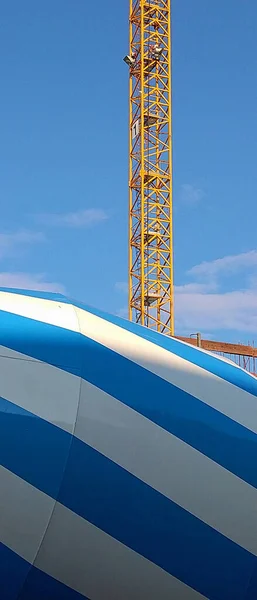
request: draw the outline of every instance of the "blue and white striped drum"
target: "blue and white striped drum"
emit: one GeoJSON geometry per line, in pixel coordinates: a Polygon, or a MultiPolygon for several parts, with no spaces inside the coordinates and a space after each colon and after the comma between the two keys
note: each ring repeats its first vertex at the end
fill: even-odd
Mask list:
{"type": "Polygon", "coordinates": [[[257,600],[257,380],[237,366],[203,351],[116,317],[108,315],[58,295],[16,290],[0,290],[0,600],[257,600]]]}

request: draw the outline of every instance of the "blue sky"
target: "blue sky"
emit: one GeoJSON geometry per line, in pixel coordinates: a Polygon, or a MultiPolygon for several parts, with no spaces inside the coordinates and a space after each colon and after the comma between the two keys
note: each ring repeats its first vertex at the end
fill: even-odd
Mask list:
{"type": "MultiPolygon", "coordinates": [[[[128,71],[122,59],[128,48],[128,0],[98,1],[97,5],[86,0],[43,0],[9,0],[0,4],[0,75],[1,79],[0,144],[0,184],[1,210],[0,243],[0,285],[4,285],[63,290],[73,297],[111,312],[122,312],[126,303],[128,233],[127,228],[128,202],[127,175],[128,71]]],[[[256,231],[257,209],[257,71],[256,67],[257,45],[257,0],[230,0],[213,2],[204,0],[173,0],[173,109],[174,149],[174,227],[175,249],[176,333],[187,334],[200,330],[207,336],[217,339],[243,341],[257,339],[257,252],[256,231]]]]}

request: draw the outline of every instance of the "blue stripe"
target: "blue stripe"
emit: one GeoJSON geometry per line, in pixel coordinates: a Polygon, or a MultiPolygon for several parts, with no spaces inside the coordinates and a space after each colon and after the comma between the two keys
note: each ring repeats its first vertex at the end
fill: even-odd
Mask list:
{"type": "Polygon", "coordinates": [[[27,318],[0,310],[0,344],[6,347],[60,368],[66,371],[79,376],[81,375],[81,367],[83,360],[83,354],[85,346],[84,339],[81,334],[59,327],[46,324],[42,322],[27,318]]]}
{"type": "Polygon", "coordinates": [[[17,475],[52,497],[57,498],[63,477],[71,445],[72,438],[69,434],[32,414],[5,400],[0,397],[0,464],[17,475]]]}
{"type": "Polygon", "coordinates": [[[0,580],[1,600],[86,600],[86,597],[80,594],[46,574],[31,565],[15,553],[1,543],[0,544],[0,580]]]}
{"type": "MultiPolygon", "coordinates": [[[[246,551],[105,457],[76,438],[72,438],[69,457],[58,496],[54,495],[60,483],[61,470],[54,458],[54,454],[60,456],[65,445],[63,439],[71,438],[69,434],[39,419],[31,418],[29,413],[20,416],[10,411],[1,413],[0,448],[0,455],[3,460],[3,465],[25,479],[30,483],[51,495],[70,509],[198,591],[207,596],[211,600],[226,600],[231,597],[235,600],[245,598],[242,594],[256,566],[256,557],[246,551]],[[58,477],[58,485],[54,486],[54,477],[58,477]],[[32,432],[35,425],[36,433],[32,432]],[[41,421],[40,427],[36,421],[41,421]]],[[[67,459],[66,453],[63,462],[67,459]]]]}
{"type": "MultiPolygon", "coordinates": [[[[0,341],[3,345],[56,366],[73,374],[80,375],[86,380],[108,393],[198,450],[239,477],[257,488],[257,438],[256,434],[197,399],[116,353],[84,336],[74,332],[0,311],[1,336],[0,341]]],[[[242,411],[244,398],[242,396],[242,411]]]]}
{"type": "Polygon", "coordinates": [[[16,554],[10,550],[0,542],[0,584],[1,600],[17,600],[25,580],[28,575],[30,567],[30,564],[23,560],[16,554]]]}
{"type": "Polygon", "coordinates": [[[101,318],[159,346],[192,363],[200,367],[234,385],[256,396],[257,396],[257,381],[246,372],[233,365],[225,362],[214,356],[201,352],[196,348],[188,346],[177,340],[168,336],[162,335],[152,330],[114,315],[109,314],[80,302],[66,297],[60,294],[5,288],[0,288],[0,291],[12,293],[70,304],[101,318]]]}
{"type": "Polygon", "coordinates": [[[115,325],[140,337],[153,343],[158,346],[195,365],[200,367],[234,385],[256,396],[257,396],[257,379],[253,378],[245,371],[240,369],[235,365],[226,362],[222,360],[217,356],[208,354],[192,346],[187,345],[174,338],[159,333],[147,328],[114,315],[109,314],[81,303],[74,301],[74,306],[78,307],[115,325]]]}

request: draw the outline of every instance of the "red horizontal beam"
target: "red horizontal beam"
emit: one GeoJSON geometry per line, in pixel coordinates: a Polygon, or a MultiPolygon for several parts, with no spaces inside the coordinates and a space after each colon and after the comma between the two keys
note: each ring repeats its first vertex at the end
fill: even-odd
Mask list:
{"type": "MultiPolygon", "coordinates": [[[[241,356],[257,358],[257,348],[249,345],[235,344],[224,342],[220,342],[201,339],[201,347],[206,350],[214,352],[218,352],[233,355],[237,355],[241,356]]],[[[197,347],[197,339],[195,338],[179,336],[175,337],[180,340],[190,344],[197,347]]]]}

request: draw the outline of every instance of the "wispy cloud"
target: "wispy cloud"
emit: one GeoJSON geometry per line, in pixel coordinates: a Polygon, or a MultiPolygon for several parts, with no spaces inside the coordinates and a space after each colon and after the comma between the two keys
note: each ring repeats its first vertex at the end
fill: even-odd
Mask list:
{"type": "Polygon", "coordinates": [[[65,287],[59,283],[53,282],[49,282],[44,274],[34,274],[22,272],[0,272],[0,287],[14,288],[21,289],[25,289],[38,291],[53,292],[65,293],[65,287]]]}
{"type": "Polygon", "coordinates": [[[0,233],[0,259],[2,259],[9,255],[12,255],[16,250],[22,246],[26,245],[30,245],[35,243],[39,243],[45,241],[45,236],[40,232],[36,232],[25,230],[9,233],[0,233]]]}
{"type": "Polygon", "coordinates": [[[194,185],[195,184],[190,184],[184,183],[186,184],[182,184],[179,193],[179,203],[182,204],[189,206],[194,206],[198,205],[205,196],[205,193],[203,189],[194,185]]]}
{"type": "Polygon", "coordinates": [[[188,274],[194,276],[204,276],[211,277],[219,275],[223,273],[228,274],[235,273],[243,269],[255,267],[257,266],[257,250],[253,250],[248,252],[235,255],[230,255],[211,261],[205,261],[195,266],[188,271],[188,274]]]}
{"type": "Polygon", "coordinates": [[[128,309],[127,307],[123,307],[121,308],[116,311],[117,316],[122,317],[120,318],[128,319],[128,309]]]}
{"type": "Polygon", "coordinates": [[[218,329],[257,333],[257,251],[253,250],[245,253],[225,256],[211,261],[206,261],[192,267],[187,273],[194,281],[175,288],[175,308],[177,331],[203,330],[214,331],[218,329]],[[241,277],[234,278],[232,288],[223,292],[223,284],[227,284],[228,277],[238,275],[242,273],[241,277]],[[244,278],[245,286],[242,285],[242,274],[244,278]]]}
{"type": "Polygon", "coordinates": [[[177,286],[176,287],[176,292],[180,294],[204,294],[215,291],[217,289],[217,285],[215,282],[205,283],[199,283],[196,282],[192,283],[188,283],[183,285],[177,286]]]}
{"type": "Polygon", "coordinates": [[[211,294],[205,293],[185,294],[181,294],[176,289],[175,296],[176,329],[178,333],[185,330],[189,333],[193,331],[214,331],[218,329],[246,332],[257,333],[257,292],[250,290],[211,294]]]}
{"type": "Polygon", "coordinates": [[[123,293],[128,293],[128,283],[126,282],[116,282],[115,285],[115,290],[118,291],[119,291],[123,293]]]}
{"type": "Polygon", "coordinates": [[[43,224],[50,226],[64,227],[75,228],[81,228],[90,227],[95,225],[108,219],[108,215],[105,210],[101,209],[94,208],[90,209],[79,210],[74,212],[62,213],[52,213],[39,215],[38,218],[43,224]]]}
{"type": "MultiPolygon", "coordinates": [[[[119,282],[116,282],[114,287],[116,291],[121,293],[124,297],[125,294],[128,294],[128,283],[123,281],[119,282]]],[[[116,311],[117,316],[121,317],[122,318],[128,319],[128,306],[126,305],[121,307],[116,311]]]]}

